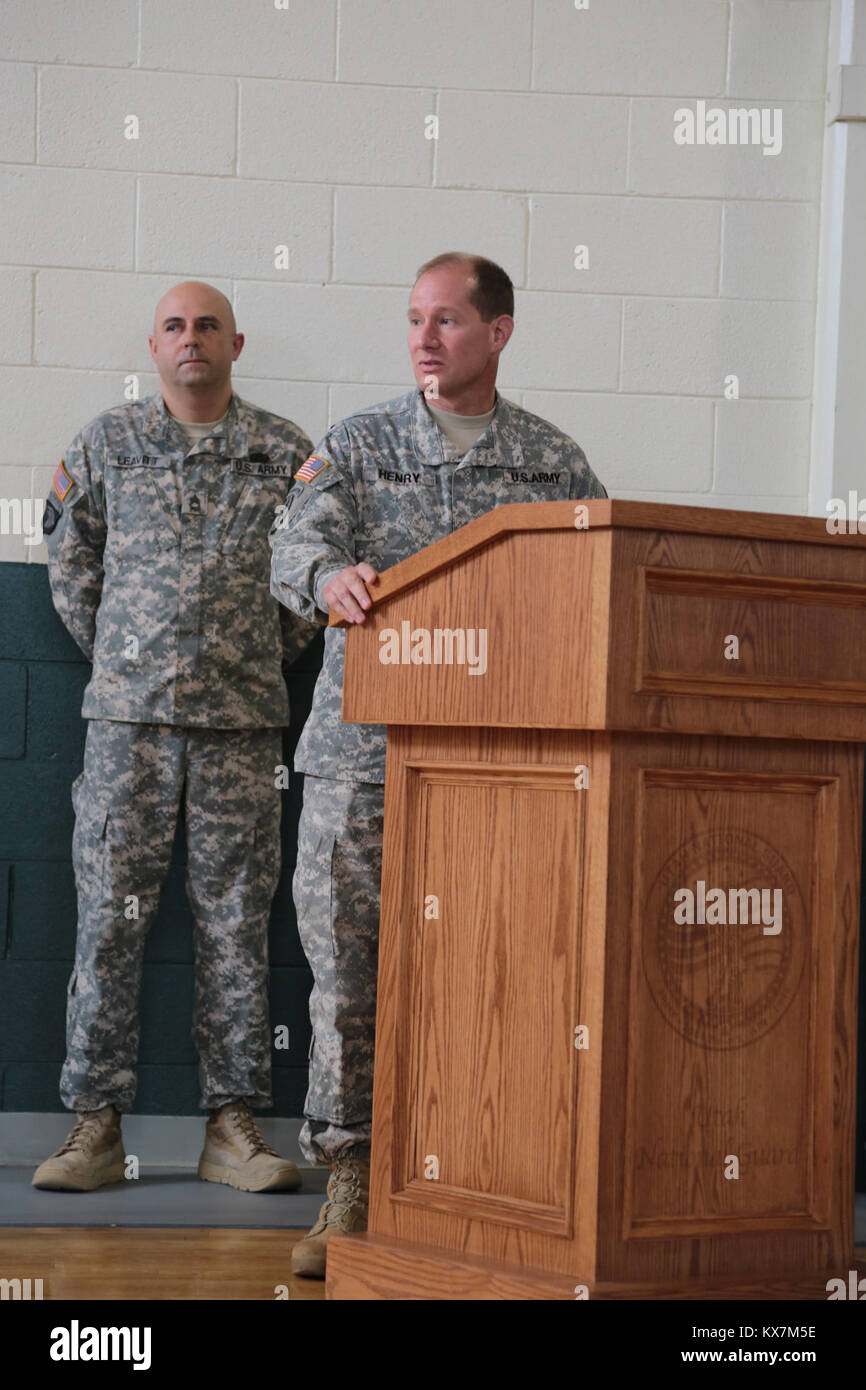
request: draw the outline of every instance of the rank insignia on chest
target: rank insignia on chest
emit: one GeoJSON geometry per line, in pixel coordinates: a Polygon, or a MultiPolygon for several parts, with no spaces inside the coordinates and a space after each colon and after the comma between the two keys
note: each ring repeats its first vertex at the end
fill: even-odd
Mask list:
{"type": "Polygon", "coordinates": [[[294,477],[299,480],[309,482],[323,469],[329,465],[330,461],[311,454],[294,477]]]}
{"type": "Polygon", "coordinates": [[[53,479],[53,486],[58,499],[62,502],[73,484],[73,480],[66,471],[64,465],[64,461],[62,458],[55,472],[53,479]]]}

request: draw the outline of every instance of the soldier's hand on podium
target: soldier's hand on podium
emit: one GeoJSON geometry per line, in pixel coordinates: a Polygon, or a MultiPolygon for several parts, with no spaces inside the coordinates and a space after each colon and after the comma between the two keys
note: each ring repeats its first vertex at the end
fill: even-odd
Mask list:
{"type": "Polygon", "coordinates": [[[360,564],[342,570],[323,586],[322,595],[329,608],[350,622],[363,623],[372,603],[365,584],[377,582],[378,574],[370,565],[362,561],[360,564]]]}

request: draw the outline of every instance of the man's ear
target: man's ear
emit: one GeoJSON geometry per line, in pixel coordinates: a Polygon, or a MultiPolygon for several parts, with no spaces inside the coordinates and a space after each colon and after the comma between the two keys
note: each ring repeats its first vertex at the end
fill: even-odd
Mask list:
{"type": "Polygon", "coordinates": [[[502,351],[509,341],[514,328],[514,318],[508,315],[500,315],[493,322],[493,350],[498,353],[502,351]]]}
{"type": "Polygon", "coordinates": [[[233,347],[233,356],[232,360],[236,361],[240,355],[245,341],[245,336],[241,333],[236,333],[233,337],[232,341],[233,347]]]}

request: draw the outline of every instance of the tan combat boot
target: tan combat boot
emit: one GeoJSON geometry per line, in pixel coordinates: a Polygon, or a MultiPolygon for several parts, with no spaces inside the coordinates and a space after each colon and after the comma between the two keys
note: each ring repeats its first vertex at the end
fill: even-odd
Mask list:
{"type": "Polygon", "coordinates": [[[330,1174],[327,1186],[328,1199],[322,1206],[317,1221],[306,1237],[296,1243],[292,1250],[291,1269],[294,1275],[315,1278],[325,1278],[327,1241],[332,1234],[365,1231],[367,1227],[369,1196],[370,1166],[369,1159],[350,1149],[330,1164],[330,1174]]]}
{"type": "Polygon", "coordinates": [[[246,1101],[239,1100],[224,1105],[212,1113],[207,1123],[205,1145],[198,1164],[198,1176],[204,1180],[227,1184],[243,1191],[256,1192],[297,1190],[301,1185],[301,1172],[291,1161],[281,1158],[266,1142],[246,1101]]]}
{"type": "Polygon", "coordinates": [[[42,1189],[66,1191],[91,1191],[107,1183],[122,1181],[124,1177],[125,1157],[120,1125],[120,1114],[112,1104],[94,1111],[80,1113],[63,1146],[39,1166],[32,1179],[32,1186],[42,1189]]]}

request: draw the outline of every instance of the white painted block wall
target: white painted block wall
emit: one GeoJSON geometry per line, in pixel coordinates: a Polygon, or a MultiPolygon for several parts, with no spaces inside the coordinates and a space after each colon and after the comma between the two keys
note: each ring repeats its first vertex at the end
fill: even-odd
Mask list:
{"type": "MultiPolygon", "coordinates": [[[[590,0],[584,10],[567,0],[285,0],[111,0],[35,0],[0,7],[0,394],[0,497],[45,496],[57,458],[92,415],[122,400],[124,377],[138,372],[143,394],[157,385],[145,341],[156,299],[176,279],[205,277],[231,296],[247,343],[235,373],[241,395],[294,419],[316,439],[332,419],[412,385],[404,341],[407,292],[419,263],[445,248],[479,250],[504,264],[518,288],[515,334],[503,360],[499,383],[507,395],[560,424],[580,442],[612,495],[791,512],[806,511],[829,0],[590,0]],[[673,140],[674,112],[701,99],[711,105],[779,108],[784,146],[775,157],[754,146],[679,147],[673,140]],[[740,400],[724,399],[725,377],[739,377],[740,400]],[[123,138],[130,114],[139,117],[140,139],[123,138]],[[277,245],[289,247],[289,267],[274,268],[277,245]],[[590,250],[587,269],[573,266],[578,244],[590,250]],[[439,117],[438,140],[424,136],[430,115],[439,117]]],[[[0,558],[39,561],[45,551],[3,534],[0,558]]]]}

